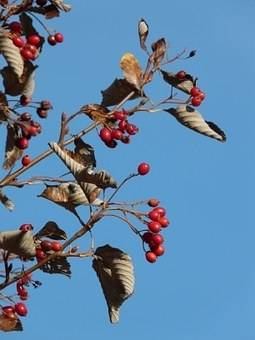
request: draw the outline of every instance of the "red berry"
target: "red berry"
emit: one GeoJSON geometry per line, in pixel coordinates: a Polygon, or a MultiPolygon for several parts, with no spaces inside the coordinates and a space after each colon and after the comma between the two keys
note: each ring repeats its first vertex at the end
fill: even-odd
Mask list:
{"type": "Polygon", "coordinates": [[[149,173],[150,169],[150,165],[146,163],[143,163],[139,164],[139,165],[137,169],[139,174],[142,175],[147,175],[145,174],[149,173]]]}
{"type": "Polygon", "coordinates": [[[46,253],[42,250],[42,249],[38,248],[36,250],[36,256],[37,260],[41,260],[47,257],[46,253]]]}
{"type": "Polygon", "coordinates": [[[121,120],[118,125],[119,129],[123,132],[127,131],[126,130],[126,128],[128,124],[126,120],[121,120]]]}
{"type": "Polygon", "coordinates": [[[36,127],[38,135],[40,133],[41,133],[42,128],[41,127],[41,126],[38,122],[32,121],[30,122],[31,126],[36,127]]]}
{"type": "Polygon", "coordinates": [[[35,46],[39,46],[41,41],[41,39],[39,35],[35,34],[32,34],[34,35],[30,35],[27,39],[27,42],[32,45],[35,46]]]}
{"type": "Polygon", "coordinates": [[[197,87],[192,87],[190,91],[190,95],[194,97],[199,96],[200,92],[201,92],[199,88],[197,87]]]}
{"type": "Polygon", "coordinates": [[[131,135],[135,135],[139,130],[137,126],[133,124],[129,124],[129,122],[126,127],[126,129],[127,133],[131,135]]]}
{"type": "Polygon", "coordinates": [[[180,80],[181,80],[185,79],[186,75],[186,72],[182,70],[178,72],[177,72],[175,76],[180,80]]]}
{"type": "Polygon", "coordinates": [[[151,263],[152,263],[156,262],[157,258],[157,256],[151,251],[147,251],[145,254],[146,260],[151,263]]]}
{"type": "Polygon", "coordinates": [[[142,238],[145,243],[149,243],[151,241],[152,237],[153,234],[150,232],[145,232],[142,236],[142,238]]]}
{"type": "Polygon", "coordinates": [[[22,50],[20,52],[21,56],[26,60],[32,60],[34,58],[34,54],[30,49],[26,48],[22,48],[22,50]]]}
{"type": "Polygon", "coordinates": [[[41,247],[43,251],[48,251],[52,250],[52,242],[47,240],[43,240],[40,245],[40,247],[41,247]]]}
{"type": "Polygon", "coordinates": [[[46,118],[47,118],[48,114],[48,111],[41,108],[37,108],[36,113],[37,111],[38,116],[43,119],[46,118]]]}
{"type": "Polygon", "coordinates": [[[192,105],[196,107],[200,105],[202,100],[201,99],[199,96],[195,96],[197,97],[192,97],[191,102],[192,105]]]}
{"type": "Polygon", "coordinates": [[[114,114],[114,118],[117,120],[121,121],[126,119],[126,114],[122,111],[115,111],[114,114]]]}
{"type": "Polygon", "coordinates": [[[160,234],[153,234],[151,239],[151,243],[152,241],[154,245],[159,245],[163,243],[164,241],[164,239],[162,235],[160,234]]]}
{"type": "Polygon", "coordinates": [[[15,22],[17,21],[10,23],[9,26],[10,30],[15,33],[20,33],[22,30],[22,26],[20,22],[15,22]]]}
{"type": "Polygon", "coordinates": [[[42,7],[46,5],[47,4],[47,0],[36,0],[36,4],[42,7]]]}
{"type": "Polygon", "coordinates": [[[21,161],[23,166],[27,166],[31,163],[31,159],[30,159],[29,155],[24,155],[22,159],[22,161],[21,161]]]}
{"type": "Polygon", "coordinates": [[[112,140],[108,142],[105,142],[105,145],[110,148],[115,148],[117,146],[117,142],[114,140],[112,140]]]}
{"type": "Polygon", "coordinates": [[[26,43],[24,47],[24,49],[26,49],[32,52],[34,56],[36,54],[37,50],[36,46],[35,46],[32,44],[26,43]]]}
{"type": "Polygon", "coordinates": [[[161,224],[156,221],[152,221],[148,223],[148,228],[151,232],[155,233],[159,233],[161,229],[161,224]]]}
{"type": "Polygon", "coordinates": [[[40,103],[40,108],[44,110],[49,110],[53,108],[53,107],[50,101],[46,100],[42,100],[40,103]]]}
{"type": "Polygon", "coordinates": [[[60,251],[62,248],[62,247],[61,243],[57,241],[53,241],[52,243],[51,241],[52,250],[56,252],[60,251]]]}
{"type": "Polygon", "coordinates": [[[102,141],[106,142],[107,143],[112,141],[111,130],[109,130],[109,129],[105,127],[101,129],[99,135],[102,141]]]}
{"type": "Polygon", "coordinates": [[[58,43],[62,43],[64,40],[64,36],[60,33],[56,33],[54,36],[56,42],[58,43]]]}
{"type": "Polygon", "coordinates": [[[160,216],[159,212],[154,209],[152,210],[148,213],[148,217],[152,220],[154,221],[158,221],[160,217],[160,216]]]}
{"type": "Polygon", "coordinates": [[[114,139],[121,140],[123,136],[123,135],[122,131],[119,129],[113,129],[111,132],[111,138],[114,139]]]}
{"type": "Polygon", "coordinates": [[[200,98],[202,102],[205,98],[206,96],[206,95],[203,91],[200,91],[199,95],[198,95],[200,98]]]}
{"type": "Polygon", "coordinates": [[[162,228],[164,228],[168,227],[170,223],[168,219],[164,216],[165,217],[160,217],[158,220],[158,221],[161,225],[162,228]]]}
{"type": "Polygon", "coordinates": [[[19,227],[19,231],[20,230],[24,232],[28,232],[27,231],[33,230],[33,228],[32,224],[29,224],[25,223],[27,224],[23,224],[19,227]]]}
{"type": "Polygon", "coordinates": [[[166,212],[165,208],[161,207],[155,207],[157,208],[153,209],[154,211],[158,212],[160,217],[161,217],[165,216],[166,212]]]}
{"type": "Polygon", "coordinates": [[[28,312],[27,308],[26,308],[25,304],[21,303],[17,303],[16,305],[15,303],[15,312],[20,316],[26,316],[28,312]]]}
{"type": "Polygon", "coordinates": [[[20,98],[20,104],[23,106],[28,106],[26,105],[30,104],[31,100],[32,99],[24,95],[21,95],[20,98]]]}
{"type": "Polygon", "coordinates": [[[31,114],[29,112],[25,112],[21,114],[20,119],[22,121],[27,121],[31,120],[31,114]]]}
{"type": "Polygon", "coordinates": [[[23,137],[21,139],[20,137],[17,141],[17,147],[22,150],[27,148],[29,146],[29,142],[27,138],[23,137]]]}
{"type": "Polygon", "coordinates": [[[130,142],[130,137],[125,135],[123,135],[121,139],[121,142],[125,144],[129,144],[130,142]]]}
{"type": "Polygon", "coordinates": [[[164,254],[165,250],[164,246],[161,244],[155,247],[153,247],[152,251],[155,255],[156,256],[162,256],[164,254]]]}
{"type": "Polygon", "coordinates": [[[18,295],[23,295],[27,294],[27,290],[26,289],[23,285],[18,282],[16,285],[16,287],[18,295]]]}
{"type": "Polygon", "coordinates": [[[20,48],[24,46],[25,44],[25,42],[21,37],[15,36],[12,38],[12,41],[15,46],[20,48]]]}
{"type": "Polygon", "coordinates": [[[49,35],[47,39],[48,43],[52,46],[56,45],[57,43],[54,35],[49,35]]]}
{"type": "Polygon", "coordinates": [[[160,203],[161,202],[157,199],[153,198],[148,201],[148,205],[151,207],[157,207],[160,203]]]}
{"type": "Polygon", "coordinates": [[[9,305],[11,306],[6,306],[2,307],[2,310],[4,314],[9,315],[7,314],[11,313],[15,312],[15,310],[14,306],[13,306],[9,305]]]}

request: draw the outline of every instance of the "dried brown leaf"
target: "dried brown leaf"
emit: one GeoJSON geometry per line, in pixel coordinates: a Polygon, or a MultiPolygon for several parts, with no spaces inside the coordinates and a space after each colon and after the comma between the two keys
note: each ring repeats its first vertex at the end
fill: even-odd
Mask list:
{"type": "Polygon", "coordinates": [[[5,159],[3,164],[3,168],[5,169],[9,169],[14,165],[17,160],[21,158],[23,151],[21,150],[16,146],[17,130],[15,127],[8,124],[7,127],[7,136],[5,150],[5,159]]]}
{"type": "Polygon", "coordinates": [[[64,230],[63,230],[53,221],[48,221],[44,226],[35,236],[37,238],[46,237],[55,240],[66,240],[67,238],[67,236],[64,230]]]}
{"type": "Polygon", "coordinates": [[[14,203],[8,198],[2,190],[0,190],[0,200],[3,205],[10,211],[13,211],[15,207],[14,203]]]}
{"type": "Polygon", "coordinates": [[[1,123],[1,122],[6,121],[7,117],[9,113],[8,101],[7,100],[6,95],[2,92],[0,90],[0,125],[1,123]]]}
{"type": "Polygon", "coordinates": [[[182,91],[188,94],[190,94],[190,92],[191,88],[195,86],[196,82],[196,78],[195,80],[191,75],[187,74],[186,75],[184,79],[181,79],[181,80],[176,77],[174,73],[161,70],[162,76],[163,74],[163,79],[169,84],[182,91]]]}
{"type": "Polygon", "coordinates": [[[59,9],[65,12],[69,12],[71,9],[71,5],[65,3],[61,0],[51,0],[52,3],[59,9]]]}
{"type": "Polygon", "coordinates": [[[87,104],[89,105],[85,105],[79,110],[81,111],[87,115],[88,117],[94,121],[104,125],[111,121],[111,118],[109,118],[108,113],[110,112],[105,106],[96,104],[87,104]]]}
{"type": "Polygon", "coordinates": [[[153,63],[154,64],[154,68],[156,68],[160,67],[160,65],[165,56],[166,52],[166,43],[164,38],[162,38],[153,43],[151,47],[153,52],[150,57],[150,59],[153,63]]]}
{"type": "Polygon", "coordinates": [[[111,106],[116,105],[118,104],[132,92],[134,92],[133,96],[129,99],[132,100],[140,97],[139,91],[125,79],[118,79],[116,78],[112,84],[105,90],[101,91],[103,99],[101,105],[106,106],[111,106]]]}
{"type": "Polygon", "coordinates": [[[41,48],[45,40],[43,36],[42,37],[34,27],[33,25],[33,21],[31,17],[27,14],[24,12],[20,14],[19,18],[22,25],[23,32],[26,38],[27,38],[32,35],[36,35],[40,36],[41,41],[40,42],[40,46],[41,48]]]}
{"type": "Polygon", "coordinates": [[[120,307],[124,301],[132,295],[134,290],[134,284],[135,280],[132,261],[129,255],[117,248],[114,248],[109,245],[105,245],[96,249],[95,256],[93,260],[93,267],[96,272],[98,277],[108,306],[108,310],[111,323],[115,323],[119,321],[119,317],[120,307]]]}
{"type": "Polygon", "coordinates": [[[215,124],[214,123],[205,121],[201,114],[192,107],[187,105],[181,105],[174,108],[166,109],[165,111],[170,113],[171,114],[183,125],[195,131],[208,137],[209,137],[213,138],[222,142],[226,142],[226,136],[224,132],[215,124]]]}
{"type": "Polygon", "coordinates": [[[120,61],[120,66],[123,72],[124,77],[127,81],[129,83],[134,86],[137,90],[141,90],[141,89],[143,85],[143,72],[140,66],[138,61],[134,55],[130,53],[125,53],[122,57],[120,61]]]}
{"type": "Polygon", "coordinates": [[[139,21],[138,26],[138,31],[140,43],[141,48],[147,51],[146,42],[147,37],[149,33],[149,27],[146,21],[143,18],[139,21]]]}
{"type": "Polygon", "coordinates": [[[0,316],[0,331],[8,332],[15,331],[22,331],[23,329],[22,324],[19,318],[11,318],[6,315],[7,314],[2,313],[0,316]]]}
{"type": "Polygon", "coordinates": [[[6,231],[0,232],[0,248],[1,248],[15,254],[19,255],[21,257],[31,257],[35,256],[35,246],[32,231],[22,232],[24,231],[18,230],[13,230],[11,231],[6,231]]]}
{"type": "Polygon", "coordinates": [[[64,257],[55,257],[55,258],[47,262],[47,263],[40,267],[40,271],[41,270],[46,273],[51,274],[61,274],[66,276],[70,278],[71,276],[71,266],[67,259],[64,257]]]}
{"type": "Polygon", "coordinates": [[[66,150],[69,156],[79,163],[85,166],[86,167],[92,168],[96,167],[96,161],[95,157],[94,148],[90,145],[86,143],[80,138],[76,138],[74,141],[75,147],[74,151],[66,150]]]}

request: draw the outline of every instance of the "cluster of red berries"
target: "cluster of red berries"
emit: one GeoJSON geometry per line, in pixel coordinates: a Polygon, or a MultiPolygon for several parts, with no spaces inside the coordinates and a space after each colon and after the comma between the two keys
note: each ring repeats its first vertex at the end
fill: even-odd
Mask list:
{"type": "Polygon", "coordinates": [[[1,308],[2,310],[2,314],[6,316],[8,318],[12,320],[13,320],[17,319],[17,315],[22,316],[26,316],[28,312],[27,308],[25,304],[21,302],[20,302],[13,305],[5,306],[1,308]]]}
{"type": "Polygon", "coordinates": [[[36,257],[37,261],[41,261],[42,260],[48,256],[49,252],[57,252],[61,250],[62,248],[62,246],[60,242],[56,241],[43,240],[40,244],[36,249],[36,257]]]}
{"type": "Polygon", "coordinates": [[[147,244],[150,250],[146,251],[145,254],[146,260],[151,263],[155,263],[158,257],[164,255],[165,249],[163,245],[164,239],[160,232],[164,228],[168,227],[170,223],[166,216],[166,212],[165,208],[158,206],[160,202],[156,199],[150,199],[147,204],[154,209],[149,211],[147,215],[150,220],[147,222],[148,230],[142,236],[143,242],[147,244]]]}
{"type": "Polygon", "coordinates": [[[107,146],[111,148],[115,148],[117,145],[117,141],[121,141],[122,143],[126,144],[130,143],[130,137],[131,135],[135,135],[139,130],[137,126],[135,124],[129,123],[127,117],[128,117],[128,113],[124,110],[122,111],[118,111],[114,112],[113,117],[116,121],[116,127],[104,127],[100,130],[99,135],[101,139],[105,144],[107,146]]]}
{"type": "MultiPolygon", "coordinates": [[[[206,96],[204,92],[199,89],[199,88],[195,86],[191,88],[190,93],[191,98],[190,101],[191,104],[196,107],[200,105],[203,100],[204,100],[206,96]]],[[[177,71],[176,75],[175,75],[177,79],[181,80],[185,80],[187,75],[188,74],[184,71],[182,70],[178,72],[177,71]]]]}

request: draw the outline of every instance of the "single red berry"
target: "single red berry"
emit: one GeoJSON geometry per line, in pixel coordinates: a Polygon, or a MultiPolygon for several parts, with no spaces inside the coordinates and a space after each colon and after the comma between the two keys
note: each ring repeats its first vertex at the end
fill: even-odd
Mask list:
{"type": "Polygon", "coordinates": [[[28,299],[28,293],[26,290],[23,294],[19,294],[20,299],[24,301],[28,299]]]}
{"type": "Polygon", "coordinates": [[[56,42],[58,43],[62,43],[64,40],[64,36],[60,33],[56,33],[54,36],[56,42]]]}
{"type": "Polygon", "coordinates": [[[151,207],[157,207],[160,203],[161,202],[157,199],[153,198],[148,201],[148,205],[151,207]]]}
{"type": "Polygon", "coordinates": [[[15,22],[11,22],[9,25],[10,30],[15,33],[20,33],[22,30],[22,26],[20,22],[19,22],[13,21],[15,22]]]}
{"type": "Polygon", "coordinates": [[[53,108],[53,107],[50,101],[46,100],[42,100],[40,103],[40,108],[44,110],[49,110],[53,108]]]}
{"type": "Polygon", "coordinates": [[[154,211],[158,212],[160,217],[161,217],[165,216],[166,212],[165,208],[161,207],[155,207],[157,208],[153,209],[154,211]]]}
{"type": "Polygon", "coordinates": [[[153,221],[158,221],[160,217],[160,216],[159,212],[153,209],[154,210],[152,210],[148,213],[148,217],[153,221]]]}
{"type": "Polygon", "coordinates": [[[131,135],[135,135],[139,130],[137,126],[134,124],[130,124],[128,123],[126,127],[126,129],[127,133],[131,135]]]}
{"type": "Polygon", "coordinates": [[[25,42],[21,37],[15,36],[12,38],[13,45],[14,44],[16,47],[21,48],[25,45],[25,42]]]}
{"type": "Polygon", "coordinates": [[[48,0],[36,0],[36,4],[42,7],[46,5],[48,0]]]}
{"type": "Polygon", "coordinates": [[[29,142],[27,138],[23,137],[22,137],[18,139],[17,142],[17,147],[22,150],[27,148],[29,146],[29,142]]]}
{"type": "Polygon", "coordinates": [[[30,44],[34,46],[39,46],[41,41],[41,39],[39,35],[35,34],[28,36],[27,41],[30,44]]]}
{"type": "Polygon", "coordinates": [[[105,142],[105,145],[110,148],[115,148],[117,146],[117,142],[114,140],[112,140],[108,142],[105,142]]]}
{"type": "Polygon", "coordinates": [[[160,217],[158,220],[158,221],[161,225],[162,228],[164,228],[168,227],[170,223],[168,219],[164,216],[165,217],[160,217]]]}
{"type": "Polygon", "coordinates": [[[180,80],[181,80],[185,79],[186,75],[186,72],[182,70],[178,72],[177,72],[175,76],[180,80]]]}
{"type": "Polygon", "coordinates": [[[126,120],[121,120],[118,125],[119,129],[123,132],[127,131],[126,130],[126,128],[128,124],[126,120]]]}
{"type": "Polygon", "coordinates": [[[122,131],[119,129],[114,129],[111,131],[111,135],[112,139],[120,140],[122,139],[123,135],[122,131]]]}
{"type": "Polygon", "coordinates": [[[201,99],[199,96],[195,96],[197,97],[192,97],[191,102],[192,105],[196,107],[200,105],[202,100],[201,99]]]}
{"type": "Polygon", "coordinates": [[[142,236],[142,238],[145,243],[149,243],[151,241],[152,237],[153,234],[150,232],[145,232],[142,236]]]}
{"type": "Polygon", "coordinates": [[[29,112],[25,112],[21,114],[20,119],[22,121],[30,121],[31,119],[31,114],[29,112]]]}
{"type": "Polygon", "coordinates": [[[38,261],[39,261],[47,257],[47,255],[42,249],[38,248],[36,250],[36,255],[35,255],[38,261]]]}
{"type": "Polygon", "coordinates": [[[48,110],[45,110],[41,108],[37,108],[36,113],[37,111],[38,116],[43,119],[47,118],[48,114],[48,110]]]}
{"type": "Polygon", "coordinates": [[[146,260],[151,263],[152,263],[156,262],[157,258],[157,256],[151,251],[147,251],[145,254],[146,260]]]}
{"type": "Polygon", "coordinates": [[[22,161],[21,161],[23,166],[27,166],[31,163],[31,159],[30,159],[29,155],[25,155],[22,157],[22,161]]]}
{"type": "Polygon", "coordinates": [[[21,49],[20,53],[22,57],[26,60],[32,60],[34,57],[34,53],[29,49],[24,47],[24,48],[21,49]]]}
{"type": "Polygon", "coordinates": [[[61,250],[62,248],[62,247],[61,243],[57,241],[53,241],[52,243],[51,241],[52,250],[55,252],[57,252],[61,250]]]}
{"type": "Polygon", "coordinates": [[[25,295],[27,292],[26,288],[21,284],[19,282],[16,284],[16,288],[18,295],[25,295]]]}
{"type": "Polygon", "coordinates": [[[205,98],[206,96],[206,95],[203,91],[200,91],[199,95],[198,95],[200,98],[202,102],[205,98]]]}
{"type": "Polygon", "coordinates": [[[8,305],[10,306],[6,306],[2,307],[2,310],[4,314],[9,315],[7,314],[11,313],[15,312],[15,310],[14,306],[8,305]]]}
{"type": "Polygon", "coordinates": [[[117,120],[121,121],[126,119],[126,115],[125,112],[121,111],[115,111],[114,114],[114,118],[117,120]]]}
{"type": "Polygon", "coordinates": [[[125,135],[123,135],[121,139],[121,142],[125,144],[129,144],[130,142],[130,137],[125,135]]]}
{"type": "Polygon", "coordinates": [[[32,230],[33,230],[33,228],[32,224],[24,223],[26,224],[22,224],[19,228],[19,230],[24,231],[22,232],[26,232],[32,230]]]}
{"type": "Polygon", "coordinates": [[[38,122],[32,121],[30,122],[31,126],[36,127],[38,135],[39,134],[40,134],[42,129],[41,126],[38,122]]]}
{"type": "Polygon", "coordinates": [[[107,143],[112,141],[111,130],[107,129],[109,128],[104,127],[100,130],[99,135],[102,141],[107,142],[107,143]]]}
{"type": "Polygon", "coordinates": [[[57,43],[54,35],[49,35],[47,39],[48,43],[52,46],[55,46],[57,43]]]}
{"type": "Polygon", "coordinates": [[[26,49],[32,52],[34,56],[36,54],[37,50],[36,46],[32,44],[28,43],[27,42],[24,46],[24,49],[26,49]]]}
{"type": "Polygon", "coordinates": [[[164,246],[161,244],[155,247],[153,247],[152,251],[155,255],[156,256],[162,256],[164,254],[165,250],[164,246]]]}
{"type": "Polygon", "coordinates": [[[20,316],[26,316],[28,312],[26,305],[22,303],[19,303],[15,304],[15,312],[20,316]]]}
{"type": "Polygon", "coordinates": [[[43,240],[40,245],[40,247],[41,247],[43,251],[48,251],[52,250],[52,242],[47,240],[43,240]]]}
{"type": "Polygon", "coordinates": [[[153,234],[151,240],[152,243],[153,241],[154,245],[159,245],[163,243],[164,241],[164,239],[162,235],[160,234],[153,234]]]}
{"type": "Polygon", "coordinates": [[[149,173],[150,169],[150,165],[146,163],[143,163],[139,164],[139,165],[137,169],[139,174],[140,175],[145,175],[149,173]]]}
{"type": "Polygon", "coordinates": [[[150,221],[148,224],[148,228],[151,232],[155,233],[159,233],[161,229],[161,224],[156,221],[150,221]]]}
{"type": "Polygon", "coordinates": [[[30,104],[31,100],[31,98],[24,95],[21,95],[20,98],[20,104],[23,106],[28,106],[26,105],[30,104]]]}
{"type": "Polygon", "coordinates": [[[201,92],[199,88],[197,87],[192,87],[190,91],[190,95],[193,97],[199,96],[200,92],[201,92]]]}

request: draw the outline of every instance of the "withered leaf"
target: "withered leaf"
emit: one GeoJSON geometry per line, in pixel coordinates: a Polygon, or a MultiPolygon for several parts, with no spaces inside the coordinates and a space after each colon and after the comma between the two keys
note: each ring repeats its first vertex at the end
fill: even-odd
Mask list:
{"type": "Polygon", "coordinates": [[[0,90],[0,125],[1,123],[1,122],[6,121],[7,117],[9,113],[8,101],[7,100],[6,95],[2,92],[0,90]]]}
{"type": "Polygon", "coordinates": [[[34,27],[33,25],[33,21],[31,17],[24,12],[19,16],[20,19],[25,37],[27,38],[32,35],[36,35],[40,36],[40,47],[42,46],[45,40],[43,36],[42,37],[34,27]]]}
{"type": "Polygon", "coordinates": [[[54,142],[50,142],[49,145],[50,147],[62,161],[72,173],[75,178],[85,193],[85,186],[89,183],[95,184],[98,187],[104,189],[109,187],[116,188],[117,184],[115,180],[107,171],[103,170],[98,171],[85,167],[70,157],[66,151],[60,148],[58,144],[54,142]]]}
{"type": "Polygon", "coordinates": [[[94,121],[104,125],[110,123],[112,119],[108,116],[109,111],[110,112],[105,106],[96,104],[89,104],[81,107],[80,111],[87,115],[88,117],[94,121]]]}
{"type": "Polygon", "coordinates": [[[35,238],[47,237],[48,238],[55,240],[66,240],[67,238],[67,236],[64,230],[63,230],[53,221],[48,221],[44,226],[35,236],[35,238]]]}
{"type": "Polygon", "coordinates": [[[15,126],[12,126],[8,124],[7,127],[7,136],[5,150],[5,159],[3,164],[3,168],[5,169],[9,169],[14,165],[17,160],[21,158],[23,151],[16,146],[17,130],[15,126]]]}
{"type": "Polygon", "coordinates": [[[145,43],[148,35],[149,33],[149,27],[146,21],[143,18],[139,21],[138,26],[138,31],[140,43],[141,48],[147,51],[147,48],[145,43]]]}
{"type": "Polygon", "coordinates": [[[102,91],[101,90],[102,96],[102,101],[101,105],[106,106],[111,106],[116,105],[118,104],[132,92],[135,92],[129,100],[132,100],[140,97],[141,96],[138,90],[131,84],[125,79],[118,79],[116,78],[113,82],[106,90],[102,91]]]}
{"type": "Polygon", "coordinates": [[[18,80],[21,76],[22,76],[24,68],[24,62],[22,57],[21,57],[19,48],[15,46],[10,38],[5,34],[1,33],[0,36],[0,52],[4,57],[9,67],[11,67],[14,73],[17,77],[18,80]]]}
{"type": "Polygon", "coordinates": [[[13,202],[8,198],[2,190],[0,190],[0,200],[3,205],[10,211],[13,211],[15,206],[13,202]]]}
{"type": "Polygon", "coordinates": [[[55,257],[55,258],[47,262],[47,263],[40,267],[40,271],[41,270],[46,273],[51,274],[60,274],[64,275],[68,277],[71,277],[71,266],[67,259],[64,257],[55,257]]]}
{"type": "Polygon", "coordinates": [[[160,65],[165,56],[166,52],[166,43],[164,38],[162,38],[153,43],[151,47],[153,52],[150,57],[150,59],[153,63],[154,64],[154,68],[158,68],[160,65]]]}
{"type": "Polygon", "coordinates": [[[7,314],[2,313],[1,315],[0,313],[0,331],[8,332],[15,331],[23,331],[22,323],[21,323],[20,319],[16,317],[17,318],[11,318],[6,315],[7,314]]]}
{"type": "Polygon", "coordinates": [[[35,256],[35,246],[32,232],[30,231],[24,232],[20,230],[13,230],[11,231],[6,231],[0,232],[0,248],[1,248],[10,252],[18,255],[22,257],[31,257],[35,256]]]}
{"type": "Polygon", "coordinates": [[[52,3],[59,9],[63,11],[68,12],[71,10],[71,5],[65,3],[61,0],[51,0],[52,3]]]}
{"type": "Polygon", "coordinates": [[[143,72],[140,66],[138,61],[134,55],[130,53],[125,53],[122,57],[120,61],[120,66],[123,72],[124,77],[127,81],[129,83],[135,87],[136,89],[141,90],[141,89],[143,85],[143,72]]]}
{"type": "Polygon", "coordinates": [[[183,125],[199,133],[209,137],[213,138],[222,142],[226,142],[226,136],[224,132],[215,124],[214,123],[205,121],[201,114],[192,107],[188,105],[181,105],[174,108],[166,109],[165,111],[170,113],[171,114],[183,125]]]}
{"type": "Polygon", "coordinates": [[[96,249],[96,250],[92,265],[97,274],[99,280],[107,303],[108,307],[109,316],[111,323],[115,323],[119,321],[119,317],[120,307],[124,301],[132,295],[134,290],[134,283],[135,281],[132,261],[129,255],[117,248],[114,248],[109,245],[105,245],[96,249]]]}
{"type": "Polygon", "coordinates": [[[74,141],[75,147],[74,152],[67,150],[66,150],[71,158],[72,158],[79,163],[85,166],[86,167],[92,168],[96,167],[96,162],[94,148],[90,145],[86,143],[80,138],[76,138],[74,141]]]}
{"type": "Polygon", "coordinates": [[[180,80],[180,79],[177,78],[175,74],[171,72],[167,72],[163,70],[160,70],[164,80],[169,84],[182,91],[188,94],[190,94],[190,92],[191,88],[195,86],[196,82],[196,78],[195,80],[190,74],[186,74],[185,78],[180,80]]]}

